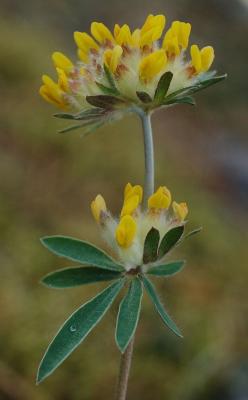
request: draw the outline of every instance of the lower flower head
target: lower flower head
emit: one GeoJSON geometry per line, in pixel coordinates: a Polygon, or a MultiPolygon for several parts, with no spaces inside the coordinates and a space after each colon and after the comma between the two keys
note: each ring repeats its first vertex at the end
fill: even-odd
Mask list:
{"type": "Polygon", "coordinates": [[[152,227],[158,230],[161,238],[171,229],[185,224],[185,219],[188,213],[188,209],[186,203],[177,203],[174,200],[170,209],[171,199],[171,192],[164,186],[159,187],[154,194],[149,197],[148,202],[143,208],[141,207],[142,195],[143,191],[141,186],[138,185],[132,186],[129,182],[124,189],[124,197],[123,206],[119,217],[115,218],[111,214],[107,209],[106,204],[102,196],[99,194],[91,204],[91,209],[94,217],[101,229],[104,238],[128,270],[142,265],[143,261],[143,253],[145,238],[152,227]]]}

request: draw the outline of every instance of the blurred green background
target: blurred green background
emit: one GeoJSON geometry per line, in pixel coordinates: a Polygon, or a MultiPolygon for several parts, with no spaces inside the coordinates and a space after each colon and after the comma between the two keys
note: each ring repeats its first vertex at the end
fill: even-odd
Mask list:
{"type": "Polygon", "coordinates": [[[103,245],[97,228],[90,214],[89,203],[98,192],[102,193],[113,212],[120,210],[123,186],[126,182],[143,183],[143,148],[140,123],[135,116],[125,119],[82,139],[79,134],[58,135],[56,131],[66,123],[52,118],[53,107],[45,103],[38,95],[41,73],[53,71],[50,55],[54,50],[64,51],[74,57],[75,51],[72,35],[74,30],[88,30],[91,20],[100,20],[113,27],[114,23],[130,23],[132,27],[141,25],[147,13],[166,13],[169,23],[175,18],[193,23],[192,40],[204,45],[213,44],[216,52],[215,68],[221,73],[228,72],[228,80],[196,95],[197,107],[179,106],[158,112],[153,117],[156,158],[156,183],[168,185],[177,201],[187,200],[190,208],[189,228],[204,226],[203,233],[184,243],[173,256],[189,260],[186,269],[174,278],[159,282],[162,299],[184,333],[184,340],[179,340],[165,329],[146,297],[137,333],[135,355],[130,382],[128,400],[161,400],[244,400],[248,399],[247,282],[248,163],[247,125],[248,0],[177,0],[173,1],[152,0],[101,1],[97,0],[38,0],[34,1],[0,0],[0,78],[1,96],[0,119],[0,152],[1,204],[0,221],[1,243],[0,336],[0,399],[87,400],[112,399],[118,369],[119,355],[114,342],[114,327],[117,304],[77,351],[46,381],[37,388],[34,383],[37,366],[46,347],[60,325],[72,311],[95,294],[104,284],[63,291],[55,291],[44,288],[38,282],[43,275],[69,263],[50,254],[38,243],[42,235],[61,234],[75,236],[103,245]]]}

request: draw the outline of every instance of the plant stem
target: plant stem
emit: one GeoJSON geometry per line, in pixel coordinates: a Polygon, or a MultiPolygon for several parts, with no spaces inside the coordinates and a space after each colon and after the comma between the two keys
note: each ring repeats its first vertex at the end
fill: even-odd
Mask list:
{"type": "Polygon", "coordinates": [[[134,337],[133,337],[124,353],[121,356],[119,375],[117,389],[116,396],[116,400],[126,400],[128,381],[130,370],[132,359],[134,343],[134,337]]]}
{"type": "MultiPolygon", "coordinates": [[[[149,196],[153,194],[154,190],[154,154],[153,137],[151,123],[151,113],[140,110],[135,110],[140,117],[142,122],[144,143],[145,167],[144,197],[144,203],[146,206],[149,196]]],[[[116,396],[116,400],[126,400],[128,382],[132,359],[134,343],[134,337],[133,337],[124,353],[121,356],[119,375],[116,396]]]]}
{"type": "Polygon", "coordinates": [[[154,155],[153,136],[151,124],[151,114],[148,112],[141,112],[140,115],[142,123],[143,131],[144,145],[145,167],[145,171],[144,194],[144,203],[146,206],[149,196],[153,195],[154,189],[154,155]]]}

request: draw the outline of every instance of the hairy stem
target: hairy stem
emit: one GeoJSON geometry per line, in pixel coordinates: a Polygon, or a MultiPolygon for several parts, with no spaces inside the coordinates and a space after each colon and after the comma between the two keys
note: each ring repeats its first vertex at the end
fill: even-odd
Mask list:
{"type": "MultiPolygon", "coordinates": [[[[146,206],[149,196],[153,194],[154,190],[154,158],[153,137],[151,123],[151,113],[139,110],[135,110],[140,117],[142,122],[144,143],[145,169],[144,196],[144,203],[146,206]]],[[[133,337],[124,353],[121,357],[119,375],[116,396],[116,400],[126,400],[128,382],[133,353],[134,341],[133,337]]]]}
{"type": "Polygon", "coordinates": [[[124,353],[121,356],[119,375],[116,394],[116,400],[126,400],[127,389],[130,370],[132,359],[134,343],[134,338],[132,338],[132,339],[124,353]]]}
{"type": "Polygon", "coordinates": [[[143,131],[144,145],[145,167],[145,171],[144,194],[144,204],[146,205],[149,197],[154,191],[154,155],[153,136],[151,124],[151,114],[148,112],[141,112],[140,115],[142,123],[143,131]]]}

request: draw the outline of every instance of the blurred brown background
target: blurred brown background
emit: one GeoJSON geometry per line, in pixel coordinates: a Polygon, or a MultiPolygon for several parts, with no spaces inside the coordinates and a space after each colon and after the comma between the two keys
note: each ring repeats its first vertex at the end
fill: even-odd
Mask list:
{"type": "Polygon", "coordinates": [[[1,200],[0,223],[1,240],[0,341],[0,399],[85,400],[112,399],[118,367],[119,355],[114,342],[114,327],[117,304],[77,351],[46,381],[37,388],[34,383],[37,366],[48,343],[60,325],[73,310],[96,293],[104,284],[63,291],[53,291],[40,286],[38,281],[46,273],[60,267],[69,266],[68,262],[51,255],[38,243],[42,235],[62,234],[81,237],[102,246],[101,238],[90,214],[89,203],[98,192],[102,193],[112,210],[117,212],[121,205],[121,192],[126,182],[143,183],[143,150],[140,122],[133,116],[81,139],[79,134],[58,135],[56,131],[66,123],[52,118],[53,108],[41,100],[37,94],[42,73],[53,71],[50,55],[54,50],[60,50],[76,57],[72,34],[74,30],[88,30],[91,20],[100,20],[113,27],[114,23],[129,23],[133,27],[141,25],[147,13],[166,13],[169,25],[174,18],[189,21],[193,24],[192,40],[204,45],[213,44],[216,52],[215,68],[221,73],[228,72],[228,80],[196,95],[197,107],[179,106],[156,113],[153,118],[156,158],[156,183],[168,185],[177,200],[186,200],[190,206],[189,228],[204,226],[203,232],[180,247],[172,256],[189,260],[185,270],[173,278],[159,282],[161,295],[170,312],[184,333],[184,340],[179,340],[165,329],[146,297],[137,334],[135,355],[130,382],[128,400],[162,400],[248,400],[247,286],[248,162],[247,129],[248,0],[177,0],[173,1],[152,0],[101,1],[97,0],[38,0],[34,1],[0,0],[0,78],[1,96],[0,119],[0,153],[1,200]]]}

